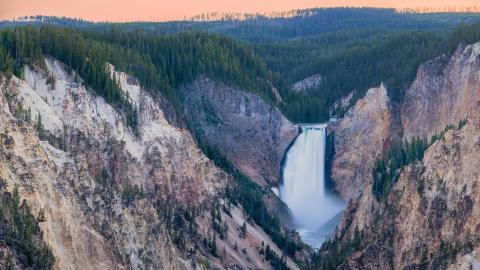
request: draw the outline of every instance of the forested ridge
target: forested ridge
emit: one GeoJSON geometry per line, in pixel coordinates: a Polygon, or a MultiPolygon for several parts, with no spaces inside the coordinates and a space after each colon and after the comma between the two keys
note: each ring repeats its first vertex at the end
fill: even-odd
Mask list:
{"type": "Polygon", "coordinates": [[[43,56],[55,57],[77,72],[91,90],[125,111],[130,124],[134,127],[137,123],[133,105],[120,89],[115,79],[106,68],[107,62],[115,65],[118,69],[129,73],[139,79],[145,89],[162,93],[180,111],[181,105],[176,88],[195,79],[201,74],[217,80],[236,85],[255,92],[268,101],[274,101],[270,84],[270,73],[260,58],[255,56],[252,51],[245,46],[224,37],[200,32],[189,32],[165,36],[157,36],[140,31],[128,33],[117,31],[113,28],[109,32],[92,33],[74,29],[49,26],[34,27],[29,26],[0,30],[1,43],[0,54],[0,67],[8,76],[12,74],[22,78],[23,66],[28,64],[44,69],[43,56]]]}
{"type": "MultiPolygon", "coordinates": [[[[461,23],[468,24],[476,22],[480,19],[480,14],[476,13],[445,12],[437,13],[419,13],[411,11],[399,11],[387,8],[357,8],[339,7],[337,8],[316,8],[300,10],[293,10],[268,14],[257,13],[253,14],[223,13],[202,14],[193,18],[183,20],[162,22],[135,22],[113,23],[124,31],[130,31],[140,29],[157,34],[169,34],[187,31],[206,31],[227,36],[252,43],[265,42],[279,42],[317,36],[322,34],[346,31],[372,29],[380,29],[392,31],[401,30],[429,30],[450,29],[461,23]]],[[[109,29],[112,23],[104,22],[92,23],[81,19],[46,16],[30,16],[7,21],[0,21],[0,28],[18,26],[44,24],[72,27],[94,30],[102,30],[109,29]]]]}
{"type": "Polygon", "coordinates": [[[113,27],[107,31],[96,31],[88,32],[88,36],[97,40],[101,40],[128,50],[133,50],[146,56],[145,64],[150,64],[150,67],[140,66],[139,60],[133,63],[117,60],[116,64],[137,76],[144,85],[151,88],[161,87],[167,84],[173,92],[181,85],[196,79],[200,75],[206,75],[218,81],[234,84],[248,90],[254,91],[266,100],[273,101],[273,96],[269,84],[271,80],[271,73],[261,59],[248,46],[219,35],[199,31],[160,36],[141,30],[126,32],[116,27],[113,27]]]}
{"type": "MultiPolygon", "coordinates": [[[[410,12],[399,12],[389,9],[363,9],[334,8],[298,11],[296,16],[289,18],[272,18],[253,16],[246,20],[225,19],[218,21],[186,21],[155,23],[142,22],[130,23],[90,23],[80,20],[46,17],[36,18],[44,24],[75,26],[75,29],[46,27],[34,28],[16,28],[40,32],[43,39],[56,38],[55,45],[63,48],[60,54],[51,49],[53,42],[42,42],[42,52],[62,59],[75,69],[86,64],[75,65],[80,58],[63,55],[94,53],[101,58],[98,63],[107,61],[137,77],[145,88],[163,93],[179,110],[181,103],[175,89],[202,74],[256,93],[270,103],[274,101],[270,84],[276,87],[285,102],[279,106],[287,117],[294,122],[322,122],[328,120],[332,105],[339,99],[355,91],[351,105],[365,94],[368,89],[384,82],[391,97],[397,102],[401,101],[405,90],[414,79],[418,66],[423,62],[445,53],[451,53],[460,42],[469,43],[480,40],[479,25],[471,23],[480,21],[479,14],[436,13],[422,14],[410,12]],[[292,93],[289,89],[293,83],[318,73],[322,78],[321,84],[304,94],[292,93]],[[79,48],[69,49],[70,45],[80,43],[79,48]]],[[[87,75],[85,81],[94,88],[105,83],[99,75],[95,84],[87,75]]],[[[345,110],[339,110],[332,113],[342,116],[345,110]]],[[[23,25],[20,21],[2,25],[23,25]]],[[[86,72],[78,72],[84,77],[86,72]]],[[[115,91],[106,91],[114,95],[115,91]]],[[[34,24],[30,21],[23,24],[34,24]]]]}
{"type": "MultiPolygon", "coordinates": [[[[443,54],[451,54],[461,43],[468,44],[480,41],[480,23],[469,25],[460,25],[452,30],[432,31],[379,31],[373,30],[351,31],[332,33],[317,37],[276,44],[268,43],[258,44],[254,46],[255,51],[266,61],[274,76],[281,89],[288,88],[294,83],[312,75],[319,74],[322,78],[321,84],[303,94],[298,94],[287,91],[281,91],[287,104],[283,109],[284,113],[292,120],[296,122],[320,122],[328,120],[330,109],[334,103],[354,90],[355,95],[350,105],[363,96],[369,88],[378,86],[383,82],[394,102],[401,102],[405,91],[414,80],[418,68],[421,63],[443,54]]],[[[333,113],[341,116],[345,111],[337,111],[333,113]]]]}

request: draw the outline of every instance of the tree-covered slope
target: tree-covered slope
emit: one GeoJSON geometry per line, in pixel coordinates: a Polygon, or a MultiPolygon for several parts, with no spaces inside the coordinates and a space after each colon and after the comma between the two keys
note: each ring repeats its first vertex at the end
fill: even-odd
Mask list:
{"type": "MultiPolygon", "coordinates": [[[[363,97],[368,89],[379,85],[384,82],[392,98],[397,102],[402,100],[404,91],[408,88],[415,77],[418,68],[420,64],[430,59],[443,54],[450,54],[461,43],[470,43],[480,40],[480,23],[471,25],[460,25],[452,31],[428,31],[368,32],[347,32],[332,34],[321,37],[276,45],[268,44],[258,45],[255,50],[267,61],[267,65],[274,71],[274,77],[280,79],[280,83],[285,85],[282,89],[288,88],[295,82],[312,75],[319,74],[322,78],[321,83],[305,94],[298,94],[284,91],[284,99],[288,101],[288,106],[284,107],[284,112],[294,121],[312,122],[325,121],[329,115],[329,110],[334,103],[351,92],[356,91],[352,104],[359,98],[363,97]]],[[[341,115],[344,111],[338,111],[334,112],[341,115]]]]}
{"type": "MultiPolygon", "coordinates": [[[[480,21],[480,13],[432,13],[400,12],[394,9],[378,8],[350,8],[341,7],[337,8],[318,8],[261,14],[215,13],[199,15],[189,20],[185,20],[162,22],[136,22],[112,23],[126,31],[141,29],[158,34],[169,34],[187,31],[206,31],[228,36],[237,39],[252,42],[276,42],[316,36],[321,34],[355,30],[374,29],[380,29],[393,31],[398,30],[415,30],[450,29],[461,23],[469,24],[480,21]]],[[[94,23],[78,19],[47,16],[29,16],[10,21],[0,21],[0,28],[29,25],[37,25],[41,24],[100,30],[108,29],[112,24],[107,22],[94,23]]]]}
{"type": "MultiPolygon", "coordinates": [[[[100,62],[108,61],[136,76],[148,88],[159,90],[179,108],[180,102],[175,89],[201,74],[254,91],[268,101],[274,100],[270,83],[278,89],[285,102],[281,108],[288,118],[297,122],[318,122],[327,120],[332,104],[354,90],[356,94],[352,102],[364,95],[366,90],[385,82],[390,94],[397,100],[401,100],[403,92],[413,79],[420,63],[439,55],[450,52],[461,41],[474,41],[478,36],[478,26],[467,26],[480,20],[479,13],[428,13],[398,12],[392,9],[356,8],[332,8],[303,10],[287,13],[280,13],[278,17],[268,17],[260,15],[242,15],[229,14],[215,17],[197,17],[206,21],[191,20],[171,22],[91,23],[85,21],[51,17],[36,17],[18,21],[0,23],[0,27],[9,27],[17,25],[57,25],[73,27],[78,30],[43,27],[37,30],[46,41],[42,45],[42,53],[52,54],[74,67],[79,58],[67,56],[74,54],[86,54],[85,47],[103,58],[100,62]],[[305,95],[289,92],[291,84],[318,73],[322,78],[321,83],[305,95]],[[71,43],[59,52],[68,54],[62,58],[52,44],[62,47],[64,43],[71,43]],[[73,44],[80,44],[79,48],[73,47],[75,53],[69,51],[73,44]]],[[[96,85],[105,83],[101,75],[96,85]]],[[[341,115],[343,110],[335,112],[341,115]]]]}
{"type": "Polygon", "coordinates": [[[5,269],[52,269],[55,259],[49,247],[45,244],[42,233],[39,227],[40,223],[45,221],[45,217],[42,211],[37,218],[31,212],[30,207],[25,201],[21,201],[17,187],[15,187],[12,194],[6,191],[6,184],[3,179],[0,179],[0,240],[3,244],[2,249],[2,255],[0,259],[0,268],[5,269]]]}
{"type": "Polygon", "coordinates": [[[175,89],[181,85],[190,82],[202,74],[221,81],[237,85],[255,92],[267,100],[274,100],[270,85],[271,75],[261,59],[246,46],[227,38],[200,32],[191,32],[165,36],[159,36],[139,31],[127,33],[113,30],[99,33],[86,32],[74,29],[48,26],[34,27],[29,26],[1,30],[0,35],[0,69],[8,74],[14,73],[21,78],[24,64],[31,64],[43,68],[43,56],[48,55],[55,57],[77,72],[91,89],[111,102],[126,109],[131,124],[135,125],[134,105],[120,90],[116,81],[106,68],[106,63],[112,63],[119,69],[130,73],[138,78],[142,86],[153,91],[159,91],[178,108],[181,106],[175,89]]]}

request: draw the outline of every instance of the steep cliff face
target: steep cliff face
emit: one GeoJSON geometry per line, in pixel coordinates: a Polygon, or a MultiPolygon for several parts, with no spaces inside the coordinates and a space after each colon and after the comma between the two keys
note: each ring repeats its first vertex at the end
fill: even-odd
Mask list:
{"type": "Polygon", "coordinates": [[[344,220],[341,244],[352,243],[350,239],[355,238],[355,230],[360,231],[357,237],[359,241],[354,252],[349,254],[340,268],[349,269],[468,269],[473,266],[478,266],[480,246],[480,209],[478,201],[480,193],[480,170],[478,163],[480,156],[480,106],[468,116],[467,124],[459,130],[449,130],[442,139],[434,143],[425,153],[423,160],[404,168],[398,181],[386,199],[374,206],[368,195],[350,205],[347,216],[344,220]]]}
{"type": "Polygon", "coordinates": [[[267,183],[276,183],[279,178],[281,161],[288,146],[294,139],[298,133],[298,128],[287,120],[278,109],[266,103],[257,95],[204,78],[200,78],[182,89],[186,106],[186,115],[194,130],[208,144],[215,147],[241,170],[247,176],[263,185],[267,183]]]}
{"type": "Polygon", "coordinates": [[[46,220],[41,226],[45,238],[56,257],[56,266],[60,269],[93,269],[97,267],[115,269],[127,267],[140,268],[180,268],[180,261],[173,258],[178,256],[152,202],[145,197],[125,205],[125,197],[128,187],[136,187],[153,196],[166,196],[171,193],[183,203],[201,204],[227,181],[227,176],[217,169],[199,152],[188,132],[170,127],[153,101],[146,96],[141,96],[142,100],[139,104],[143,122],[149,124],[141,128],[141,138],[136,138],[126,126],[117,111],[102,100],[91,95],[83,85],[74,83],[58,62],[50,60],[46,63],[56,79],[54,88],[46,84],[44,76],[27,68],[25,72],[26,81],[13,78],[5,91],[11,101],[3,99],[2,128],[15,143],[12,149],[2,149],[8,158],[2,159],[1,177],[6,180],[9,188],[19,184],[21,197],[27,199],[35,214],[44,208],[46,220]],[[36,123],[40,114],[44,131],[40,131],[47,140],[41,140],[31,125],[16,119],[14,114],[21,115],[23,107],[31,110],[32,122],[36,123]],[[195,162],[185,163],[181,159],[188,159],[195,162]]]}
{"type": "Polygon", "coordinates": [[[370,89],[364,98],[360,100],[346,113],[344,118],[337,124],[332,126],[334,133],[334,148],[335,153],[332,165],[331,178],[335,185],[337,190],[346,198],[352,198],[358,195],[364,187],[373,167],[375,161],[380,155],[385,147],[390,141],[392,137],[397,135],[398,131],[397,125],[398,121],[394,115],[385,87],[382,85],[379,87],[370,89]]]}
{"type": "MultiPolygon", "coordinates": [[[[377,199],[372,193],[372,166],[361,178],[365,186],[360,196],[352,201],[346,211],[339,230],[332,242],[328,243],[320,253],[320,265],[336,265],[342,269],[474,269],[480,265],[480,209],[478,205],[480,172],[478,167],[480,140],[480,88],[479,79],[480,43],[468,46],[460,46],[451,57],[443,56],[427,62],[419,68],[417,79],[407,91],[404,103],[400,105],[400,112],[402,136],[397,136],[407,142],[415,137],[429,137],[440,134],[449,125],[450,129],[426,150],[423,159],[401,169],[400,176],[386,198],[377,199]],[[467,121],[465,125],[457,125],[463,119],[467,121]],[[338,262],[331,258],[342,258],[338,262]]],[[[368,137],[368,141],[361,142],[375,155],[373,149],[382,147],[377,139],[368,137]]],[[[377,124],[369,129],[375,130],[385,125],[377,124]]],[[[349,129],[349,134],[361,134],[354,129],[349,129]]],[[[399,133],[389,133],[394,138],[399,133]]],[[[348,144],[349,140],[344,140],[341,144],[348,144]]]]}
{"type": "Polygon", "coordinates": [[[416,79],[406,93],[404,104],[402,104],[401,113],[402,127],[405,139],[410,140],[415,136],[421,137],[426,136],[429,138],[433,135],[443,130],[446,125],[451,124],[457,124],[460,120],[465,118],[467,114],[476,104],[480,99],[480,43],[467,46],[460,46],[450,58],[446,56],[442,56],[427,62],[419,68],[416,79]]]}
{"type": "Polygon", "coordinates": [[[415,137],[430,139],[432,135],[437,134],[444,130],[447,125],[457,125],[477,103],[480,99],[480,43],[460,47],[450,56],[444,55],[428,61],[420,66],[417,73],[417,77],[407,91],[403,102],[397,106],[390,105],[387,95],[379,92],[369,98],[368,92],[366,97],[358,102],[345,116],[337,126],[333,127],[335,131],[335,153],[332,172],[332,179],[336,184],[339,191],[345,196],[351,198],[361,190],[369,177],[374,162],[383,151],[384,147],[393,139],[401,139],[405,141],[410,141],[415,137]]]}
{"type": "MultiPolygon", "coordinates": [[[[259,252],[242,252],[242,249],[260,248],[262,241],[278,254],[282,253],[261,228],[250,226],[244,238],[238,238],[238,230],[246,219],[239,206],[229,205],[219,209],[216,218],[209,214],[214,205],[228,204],[220,198],[224,188],[231,181],[230,176],[215,166],[199,149],[188,131],[171,125],[166,119],[162,104],[140,88],[136,80],[121,72],[115,72],[113,66],[109,67],[121,86],[135,104],[139,118],[137,130],[127,125],[121,112],[87,90],[83,84],[76,81],[74,74],[67,72],[63,64],[53,59],[46,59],[48,71],[54,78],[53,83],[43,71],[25,67],[25,81],[14,77],[10,80],[1,77],[0,106],[0,176],[10,192],[17,186],[21,197],[27,201],[35,217],[42,211],[46,219],[39,224],[43,237],[55,256],[55,269],[189,269],[209,265],[216,267],[271,268],[259,252]],[[213,236],[215,222],[228,225],[222,228],[222,233],[230,237],[219,239],[213,236]],[[213,246],[219,250],[216,258],[208,248],[213,246]],[[205,246],[199,245],[203,239],[209,243],[205,246]]],[[[287,264],[294,270],[296,266],[288,257],[287,264]]]]}

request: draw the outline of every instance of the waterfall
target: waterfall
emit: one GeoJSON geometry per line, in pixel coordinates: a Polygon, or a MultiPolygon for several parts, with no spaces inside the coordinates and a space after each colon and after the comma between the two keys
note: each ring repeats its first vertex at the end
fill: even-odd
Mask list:
{"type": "Polygon", "coordinates": [[[286,162],[283,169],[283,184],[280,188],[280,196],[289,208],[296,224],[296,226],[304,241],[314,246],[319,246],[328,234],[335,228],[336,224],[335,217],[338,217],[344,206],[344,202],[327,189],[325,183],[325,165],[326,135],[326,124],[302,126],[302,131],[289,150],[286,157],[286,162]]]}

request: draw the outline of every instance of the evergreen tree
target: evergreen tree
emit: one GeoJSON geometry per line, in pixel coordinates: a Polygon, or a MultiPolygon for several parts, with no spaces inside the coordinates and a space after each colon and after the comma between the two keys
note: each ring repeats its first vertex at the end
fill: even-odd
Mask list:
{"type": "Polygon", "coordinates": [[[35,127],[36,131],[40,134],[43,134],[44,130],[44,128],[41,115],[39,112],[36,118],[36,122],[35,127]]]}
{"type": "Polygon", "coordinates": [[[210,245],[210,252],[212,255],[217,257],[218,256],[217,253],[216,236],[216,235],[214,232],[210,245]]]}
{"type": "Polygon", "coordinates": [[[31,114],[31,110],[32,109],[28,108],[25,118],[25,121],[30,124],[31,122],[32,115],[31,114]]]}
{"type": "Polygon", "coordinates": [[[247,230],[246,223],[244,220],[242,227],[241,228],[241,237],[244,238],[246,237],[247,230]]]}

